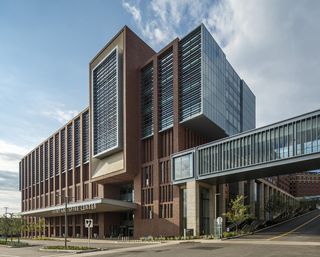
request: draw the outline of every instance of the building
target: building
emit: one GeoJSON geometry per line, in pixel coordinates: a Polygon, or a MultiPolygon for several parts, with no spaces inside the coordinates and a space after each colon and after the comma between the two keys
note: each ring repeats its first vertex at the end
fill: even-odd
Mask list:
{"type": "MultiPolygon", "coordinates": [[[[46,217],[46,236],[62,236],[64,232],[64,201],[68,200],[68,236],[87,236],[84,227],[84,218],[94,218],[93,234],[99,237],[110,237],[122,235],[138,237],[149,235],[160,236],[170,236],[179,235],[187,225],[182,200],[187,191],[172,183],[170,156],[175,153],[224,137],[255,128],[255,97],[248,86],[233,69],[223,52],[203,24],[181,39],[177,38],[157,53],[152,49],[126,26],[101,49],[89,64],[89,107],[30,152],[20,161],[20,188],[22,196],[22,215],[30,220],[46,217]]],[[[224,192],[218,205],[221,213],[227,202],[229,192],[239,192],[251,194],[253,200],[258,197],[253,192],[255,180],[227,185],[220,185],[217,191],[224,192]]],[[[194,228],[195,234],[210,232],[206,212],[202,209],[202,229],[194,228]]],[[[201,199],[207,199],[209,191],[201,191],[201,199]]]]}
{"type": "Polygon", "coordinates": [[[315,196],[319,196],[320,194],[320,174],[317,172],[305,172],[303,173],[298,173],[291,176],[290,177],[290,193],[296,197],[315,196]]]}

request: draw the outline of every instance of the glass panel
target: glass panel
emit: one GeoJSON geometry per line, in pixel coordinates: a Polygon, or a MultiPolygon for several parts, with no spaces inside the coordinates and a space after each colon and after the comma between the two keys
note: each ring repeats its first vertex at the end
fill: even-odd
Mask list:
{"type": "MultiPolygon", "coordinates": [[[[193,155],[191,152],[190,154],[182,155],[184,156],[175,157],[173,161],[174,180],[178,180],[185,179],[193,177],[193,155]]],[[[201,175],[201,171],[200,169],[200,173],[201,175]]]]}

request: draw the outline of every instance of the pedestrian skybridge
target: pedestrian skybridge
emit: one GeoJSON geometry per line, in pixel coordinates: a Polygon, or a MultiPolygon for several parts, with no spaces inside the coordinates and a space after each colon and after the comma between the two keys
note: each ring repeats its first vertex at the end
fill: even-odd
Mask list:
{"type": "Polygon", "coordinates": [[[200,180],[206,180],[206,182],[221,183],[293,173],[304,171],[312,170],[320,168],[320,110],[316,111],[256,129],[245,132],[178,153],[171,156],[171,165],[173,184],[179,184],[193,179],[200,180]]]}

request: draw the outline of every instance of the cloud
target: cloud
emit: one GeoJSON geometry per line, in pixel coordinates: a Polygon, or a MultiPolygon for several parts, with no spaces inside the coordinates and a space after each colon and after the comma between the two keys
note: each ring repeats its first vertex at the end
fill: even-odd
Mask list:
{"type": "Polygon", "coordinates": [[[11,212],[16,213],[21,212],[21,207],[20,209],[21,203],[21,192],[17,191],[12,191],[2,190],[0,187],[0,204],[1,202],[0,210],[0,214],[5,212],[4,207],[8,207],[8,212],[13,213],[11,212]]]}
{"type": "Polygon", "coordinates": [[[16,191],[18,190],[19,180],[19,174],[17,173],[9,172],[11,171],[0,170],[0,186],[1,190],[12,191],[16,191]]]}
{"type": "Polygon", "coordinates": [[[21,161],[22,156],[26,154],[27,153],[27,149],[23,148],[25,147],[18,146],[9,142],[0,139],[0,176],[3,171],[1,170],[4,170],[12,172],[18,172],[19,164],[20,159],[21,161]]]}
{"type": "Polygon", "coordinates": [[[79,113],[77,110],[66,110],[63,108],[64,106],[60,107],[52,107],[52,110],[49,110],[43,111],[40,113],[48,118],[53,119],[54,119],[61,123],[62,124],[64,124],[69,121],[79,113]]]}
{"type": "Polygon", "coordinates": [[[124,8],[135,17],[134,20],[144,39],[156,49],[160,49],[177,36],[181,37],[203,22],[223,49],[228,59],[238,73],[248,84],[256,95],[257,101],[257,125],[261,126],[319,108],[319,94],[320,52],[316,50],[320,44],[320,35],[319,31],[320,17],[318,13],[320,2],[316,1],[306,3],[302,1],[248,0],[241,1],[235,0],[196,1],[188,0],[153,0],[149,2],[132,1],[124,0],[123,4],[124,8]]]}

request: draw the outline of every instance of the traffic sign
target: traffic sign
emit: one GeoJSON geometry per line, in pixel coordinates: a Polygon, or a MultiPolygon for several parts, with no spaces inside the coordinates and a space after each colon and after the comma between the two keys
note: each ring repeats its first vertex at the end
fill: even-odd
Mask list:
{"type": "Polygon", "coordinates": [[[93,219],[85,219],[85,227],[88,228],[93,228],[93,219]]]}
{"type": "Polygon", "coordinates": [[[217,220],[216,220],[218,225],[221,225],[223,222],[223,218],[222,217],[218,217],[217,220]]]}

